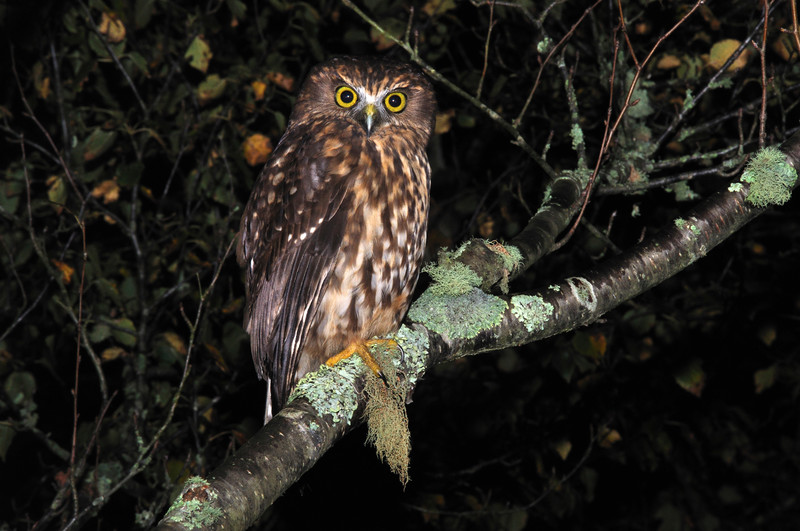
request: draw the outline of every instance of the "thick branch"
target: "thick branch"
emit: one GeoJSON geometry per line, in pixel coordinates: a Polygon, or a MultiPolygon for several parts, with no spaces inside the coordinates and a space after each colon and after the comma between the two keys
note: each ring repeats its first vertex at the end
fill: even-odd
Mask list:
{"type": "MultiPolygon", "coordinates": [[[[404,354],[395,361],[408,386],[409,393],[428,367],[463,356],[527,343],[579,327],[595,320],[608,311],[676,274],[700,258],[764,210],[750,206],[746,199],[749,186],[739,185],[717,193],[648,241],[608,261],[581,277],[573,277],[533,293],[503,297],[491,295],[472,287],[457,294],[434,295],[430,288],[412,305],[407,322],[396,335],[404,354]]],[[[266,508],[306,471],[345,433],[361,422],[364,400],[361,393],[363,364],[356,356],[331,368],[324,367],[300,383],[294,400],[255,436],[213,473],[208,481],[196,478],[187,482],[182,494],[169,510],[158,529],[243,529],[254,522],[266,508]]],[[[776,165],[775,174],[788,171],[794,174],[800,165],[800,134],[796,134],[781,147],[787,158],[776,165]]]]}

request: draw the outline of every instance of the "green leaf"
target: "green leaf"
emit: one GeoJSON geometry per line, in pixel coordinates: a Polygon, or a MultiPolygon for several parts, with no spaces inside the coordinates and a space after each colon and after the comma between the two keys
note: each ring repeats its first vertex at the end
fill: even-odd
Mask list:
{"type": "Polygon", "coordinates": [[[216,74],[212,74],[205,79],[198,87],[197,92],[197,96],[200,104],[206,103],[220,96],[224,93],[227,83],[226,79],[220,77],[216,74]]]}
{"type": "Polygon", "coordinates": [[[200,36],[196,36],[192,41],[184,56],[185,59],[189,59],[190,66],[204,73],[207,71],[210,59],[213,57],[210,47],[206,41],[200,36]]]}
{"type": "Polygon", "coordinates": [[[17,431],[13,429],[10,425],[4,424],[0,424],[0,460],[5,461],[7,453],[7,451],[11,444],[17,431]]]}
{"type": "Polygon", "coordinates": [[[12,214],[16,211],[22,193],[25,188],[23,169],[19,168],[13,170],[9,169],[2,184],[0,184],[0,208],[12,214]]]}
{"type": "Polygon", "coordinates": [[[136,342],[136,329],[132,321],[127,318],[121,318],[113,321],[114,325],[111,330],[114,338],[116,340],[123,345],[129,347],[135,346],[136,342]]]}
{"type": "Polygon", "coordinates": [[[108,324],[100,323],[96,324],[89,333],[89,338],[90,342],[94,343],[98,343],[106,339],[111,336],[111,329],[108,324]]]}
{"type": "Polygon", "coordinates": [[[95,128],[86,140],[84,144],[83,157],[85,161],[90,161],[99,157],[107,151],[113,144],[117,136],[117,133],[113,131],[105,131],[99,128],[95,128]]]}
{"type": "Polygon", "coordinates": [[[774,385],[778,372],[778,368],[776,364],[774,364],[767,368],[759,370],[754,373],[755,394],[760,394],[774,385]]]}
{"type": "Polygon", "coordinates": [[[47,180],[48,188],[48,193],[47,193],[49,201],[57,205],[65,205],[67,194],[67,186],[63,177],[59,176],[52,176],[47,180]]]}
{"type": "Polygon", "coordinates": [[[117,170],[118,182],[120,186],[127,187],[135,186],[139,181],[144,169],[144,165],[141,162],[137,161],[130,164],[121,165],[117,170]]]}
{"type": "Polygon", "coordinates": [[[155,0],[136,0],[134,8],[134,23],[136,28],[139,29],[144,28],[149,22],[154,12],[155,0]]]}
{"type": "Polygon", "coordinates": [[[32,405],[34,395],[36,391],[36,382],[32,373],[25,371],[15,371],[6,378],[4,385],[4,389],[8,397],[12,403],[19,407],[28,407],[32,405]]]}
{"type": "Polygon", "coordinates": [[[136,52],[130,52],[127,56],[136,67],[147,76],[149,76],[149,73],[147,61],[140,53],[136,52]]]}
{"type": "Polygon", "coordinates": [[[98,57],[103,58],[107,58],[109,54],[107,49],[103,40],[94,33],[90,33],[88,37],[88,43],[90,48],[98,57]]]}
{"type": "Polygon", "coordinates": [[[688,392],[698,397],[701,396],[704,386],[706,376],[702,367],[702,361],[699,359],[694,359],[685,366],[674,374],[675,381],[681,387],[688,392]]]}
{"type": "Polygon", "coordinates": [[[246,14],[246,7],[245,3],[240,0],[227,0],[226,3],[229,9],[235,18],[242,20],[246,14]]]}

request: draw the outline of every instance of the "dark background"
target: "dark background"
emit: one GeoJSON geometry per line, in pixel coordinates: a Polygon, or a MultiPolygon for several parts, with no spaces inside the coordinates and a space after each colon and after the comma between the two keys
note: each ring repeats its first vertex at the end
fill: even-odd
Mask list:
{"type": "MultiPolygon", "coordinates": [[[[337,53],[408,56],[340,2],[142,1],[134,2],[0,2],[0,132],[2,136],[0,362],[0,529],[62,528],[73,516],[74,498],[68,482],[74,431],[76,463],[88,457],[76,481],[79,508],[107,495],[81,526],[90,529],[146,529],[160,518],[185,477],[208,474],[259,428],[264,386],[256,380],[242,323],[243,283],[234,259],[222,261],[261,163],[248,163],[242,144],[256,132],[278,142],[297,89],[308,67],[337,53]],[[172,418],[141,473],[127,476],[167,416],[189,348],[192,368],[172,418]],[[213,53],[203,73],[186,56],[198,37],[213,53]],[[83,325],[76,420],[73,409],[78,305],[83,325]],[[219,275],[193,336],[183,314],[194,323],[202,295],[219,269],[219,275]],[[90,350],[98,360],[110,397],[105,403],[90,350]],[[223,88],[203,97],[211,74],[226,82],[223,88]]],[[[363,427],[348,436],[268,510],[262,529],[794,529],[800,521],[797,480],[800,475],[798,225],[796,200],[766,213],[694,266],[586,328],[518,349],[490,353],[435,368],[420,384],[408,409],[412,438],[411,481],[405,490],[365,443],[363,427]]],[[[637,100],[603,159],[596,195],[573,239],[510,286],[513,293],[540,287],[583,270],[653,233],[730,180],[758,144],[762,65],[753,45],[747,63],[706,94],[656,153],[645,152],[715,73],[710,49],[724,39],[745,40],[765,14],[757,3],[711,3],[690,16],[659,48],[643,74],[637,100]],[[648,180],[682,175],[686,183],[646,188],[648,180]],[[728,146],[735,148],[724,155],[701,157],[728,146]]],[[[357,4],[389,31],[402,37],[414,6],[411,35],[423,60],[468,92],[511,121],[518,115],[545,58],[536,47],[546,37],[560,42],[589,5],[583,2],[364,2],[357,4]]],[[[428,255],[473,236],[509,240],[523,227],[542,199],[547,177],[499,125],[446,86],[436,84],[441,123],[429,150],[434,173],[428,255]]],[[[562,47],[565,69],[573,81],[590,167],[595,167],[604,130],[615,38],[620,40],[611,117],[615,120],[635,67],[659,40],[693,6],[689,2],[622,2],[629,46],[619,26],[619,5],[606,0],[595,7],[562,47]]],[[[800,71],[791,44],[791,2],[775,2],[769,15],[765,57],[767,144],[779,143],[797,129],[800,71]]],[[[519,132],[558,172],[577,168],[559,53],[547,64],[519,132]]]]}

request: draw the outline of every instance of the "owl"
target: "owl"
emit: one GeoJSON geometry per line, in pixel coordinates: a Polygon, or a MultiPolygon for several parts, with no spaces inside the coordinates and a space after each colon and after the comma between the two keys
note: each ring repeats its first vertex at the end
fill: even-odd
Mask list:
{"type": "Polygon", "coordinates": [[[265,421],[284,406],[291,391],[304,374],[357,352],[374,370],[378,370],[367,350],[370,338],[395,332],[407,310],[424,253],[429,206],[430,170],[426,149],[434,125],[436,102],[431,84],[414,65],[377,58],[336,57],[313,68],[300,90],[286,130],[258,178],[242,216],[237,244],[237,260],[245,272],[247,299],[243,324],[250,336],[252,356],[258,376],[268,382],[265,421]]]}

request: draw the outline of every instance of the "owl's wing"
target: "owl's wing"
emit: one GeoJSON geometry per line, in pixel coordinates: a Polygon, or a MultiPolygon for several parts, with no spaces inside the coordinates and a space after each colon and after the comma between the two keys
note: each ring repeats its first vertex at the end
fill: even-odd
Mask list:
{"type": "Polygon", "coordinates": [[[347,186],[340,172],[332,173],[333,166],[340,169],[343,153],[326,153],[323,149],[324,138],[287,131],[257,181],[242,218],[237,244],[237,260],[246,269],[247,299],[244,324],[251,337],[251,349],[257,372],[263,380],[270,376],[275,409],[282,407],[292,386],[303,344],[344,235],[347,217],[347,186]]]}

